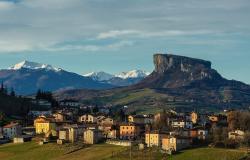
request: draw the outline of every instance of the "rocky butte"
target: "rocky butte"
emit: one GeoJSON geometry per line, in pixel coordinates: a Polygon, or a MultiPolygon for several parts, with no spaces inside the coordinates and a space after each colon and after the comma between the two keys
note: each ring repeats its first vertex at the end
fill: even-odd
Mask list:
{"type": "Polygon", "coordinates": [[[216,81],[216,83],[225,83],[225,79],[220,76],[221,75],[217,73],[217,71],[211,68],[211,62],[199,59],[192,58],[181,56],[169,54],[155,54],[153,58],[154,58],[154,61],[155,69],[152,74],[145,79],[145,80],[138,84],[139,86],[141,85],[145,87],[164,88],[171,88],[182,87],[190,85],[194,82],[203,81],[212,82],[216,81]]]}

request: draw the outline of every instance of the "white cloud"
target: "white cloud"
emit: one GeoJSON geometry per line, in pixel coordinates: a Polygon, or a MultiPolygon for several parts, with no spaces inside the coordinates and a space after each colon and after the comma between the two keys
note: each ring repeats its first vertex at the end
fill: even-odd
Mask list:
{"type": "Polygon", "coordinates": [[[134,42],[132,41],[119,41],[114,43],[103,45],[82,45],[76,44],[78,45],[73,45],[55,46],[51,46],[47,48],[43,48],[43,50],[48,51],[66,51],[78,50],[79,51],[88,51],[92,52],[99,51],[109,51],[121,49],[121,48],[134,45],[134,42]]]}
{"type": "Polygon", "coordinates": [[[116,38],[126,37],[143,38],[161,37],[178,36],[197,35],[214,34],[218,33],[217,31],[201,30],[179,30],[155,31],[146,31],[128,30],[111,30],[113,31],[104,32],[100,33],[97,37],[97,39],[101,39],[116,38]]]}
{"type": "Polygon", "coordinates": [[[138,34],[141,32],[134,30],[111,30],[111,31],[100,33],[97,37],[97,39],[103,39],[112,38],[116,38],[120,36],[124,36],[129,35],[138,34]]]}
{"type": "Polygon", "coordinates": [[[84,45],[70,45],[64,42],[79,41],[89,39],[94,39],[98,42],[110,39],[116,39],[116,45],[110,43],[110,47],[122,45],[130,46],[128,42],[133,42],[140,38],[145,38],[153,42],[154,40],[149,38],[166,37],[173,37],[178,39],[183,36],[191,36],[200,35],[205,36],[211,34],[222,34],[224,36],[240,32],[241,34],[246,35],[250,33],[249,27],[250,23],[247,19],[249,18],[250,2],[247,0],[219,0],[203,1],[191,0],[187,2],[167,0],[151,1],[137,0],[139,1],[129,0],[124,1],[108,0],[22,0],[15,3],[8,1],[0,1],[0,52],[18,52],[43,50],[52,51],[53,46],[61,44],[60,48],[67,50],[73,49],[99,51],[101,47],[92,42],[84,45]]]}

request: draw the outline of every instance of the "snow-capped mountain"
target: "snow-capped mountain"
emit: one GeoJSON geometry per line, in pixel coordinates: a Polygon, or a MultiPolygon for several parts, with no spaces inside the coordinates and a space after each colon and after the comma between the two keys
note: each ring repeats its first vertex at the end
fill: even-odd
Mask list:
{"type": "Polygon", "coordinates": [[[43,64],[34,62],[31,62],[26,60],[21,62],[17,64],[16,64],[8,69],[17,70],[24,68],[29,69],[44,69],[49,70],[60,71],[63,69],[53,67],[53,66],[47,64],[43,64]]]}
{"type": "Polygon", "coordinates": [[[123,79],[134,78],[144,78],[150,74],[151,73],[141,70],[131,70],[133,71],[123,72],[121,73],[116,75],[115,77],[118,77],[123,79]]]}
{"type": "Polygon", "coordinates": [[[122,72],[120,73],[115,75],[107,73],[102,71],[98,72],[92,72],[84,75],[84,76],[89,77],[96,81],[98,81],[104,83],[110,84],[114,86],[125,86],[132,85],[137,83],[143,79],[151,73],[141,70],[133,70],[131,71],[126,72],[122,72]]]}
{"type": "Polygon", "coordinates": [[[46,91],[52,91],[70,89],[103,89],[115,87],[113,85],[106,83],[102,83],[91,78],[87,77],[71,72],[69,72],[59,68],[56,68],[50,65],[37,63],[35,62],[24,61],[19,63],[7,69],[0,70],[0,82],[4,82],[4,84],[9,88],[13,88],[17,94],[21,94],[23,95],[36,93],[39,88],[46,91]]]}
{"type": "Polygon", "coordinates": [[[99,72],[91,72],[84,75],[83,76],[92,78],[93,80],[100,81],[106,81],[111,79],[115,76],[114,75],[101,71],[99,72]]]}

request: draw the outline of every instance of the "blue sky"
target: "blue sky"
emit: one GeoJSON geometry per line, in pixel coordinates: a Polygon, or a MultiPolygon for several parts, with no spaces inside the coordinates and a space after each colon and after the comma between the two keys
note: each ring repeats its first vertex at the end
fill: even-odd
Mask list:
{"type": "Polygon", "coordinates": [[[219,71],[225,78],[240,80],[250,84],[249,64],[250,56],[250,0],[244,0],[160,0],[128,0],[124,1],[118,0],[18,0],[12,1],[0,0],[0,68],[6,68],[23,60],[27,60],[49,64],[82,74],[92,71],[106,71],[112,73],[134,69],[141,69],[149,71],[153,71],[152,55],[159,52],[164,53],[169,53],[200,58],[212,61],[213,67],[219,71]]]}

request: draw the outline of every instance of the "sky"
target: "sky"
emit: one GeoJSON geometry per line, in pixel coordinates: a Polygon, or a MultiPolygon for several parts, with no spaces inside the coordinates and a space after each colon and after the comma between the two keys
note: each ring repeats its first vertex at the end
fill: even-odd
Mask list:
{"type": "Polygon", "coordinates": [[[220,72],[225,78],[243,81],[250,84],[250,19],[250,0],[0,0],[0,68],[7,68],[21,61],[26,60],[48,64],[70,71],[82,74],[94,71],[105,71],[111,73],[116,73],[136,69],[140,69],[150,71],[154,69],[152,57],[154,53],[168,53],[199,58],[211,61],[214,68],[220,72]]]}

